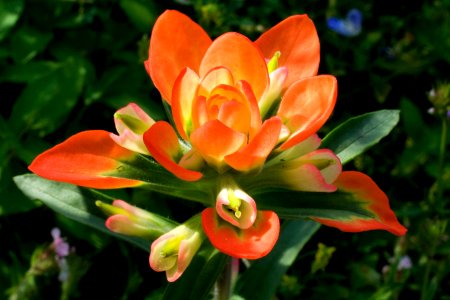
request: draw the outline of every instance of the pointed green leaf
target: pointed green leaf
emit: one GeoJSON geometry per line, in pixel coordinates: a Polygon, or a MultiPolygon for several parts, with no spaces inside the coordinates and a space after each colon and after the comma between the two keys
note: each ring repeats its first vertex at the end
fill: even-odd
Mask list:
{"type": "Polygon", "coordinates": [[[169,283],[162,299],[173,300],[196,300],[209,299],[209,294],[211,291],[214,284],[224,268],[228,257],[217,250],[206,240],[205,241],[197,254],[187,269],[179,279],[173,283],[169,283]]]}
{"type": "Polygon", "coordinates": [[[26,196],[33,200],[40,200],[56,212],[76,221],[93,227],[103,232],[127,241],[147,251],[150,249],[150,242],[144,239],[128,237],[111,232],[104,226],[105,218],[100,211],[95,205],[95,200],[106,200],[111,201],[110,197],[105,196],[97,192],[85,189],[69,184],[52,181],[44,179],[33,174],[27,174],[14,177],[15,182],[19,188],[26,196]]]}
{"type": "Polygon", "coordinates": [[[288,220],[283,224],[279,239],[273,250],[267,256],[252,263],[249,269],[244,272],[238,280],[234,292],[245,299],[266,300],[273,299],[277,288],[282,280],[282,277],[293,263],[303,247],[318,229],[321,225],[313,221],[294,220],[288,220]]]}
{"type": "Polygon", "coordinates": [[[348,120],[334,129],[330,133],[326,135],[321,144],[321,148],[326,148],[332,150],[340,159],[343,164],[347,163],[370,147],[376,144],[384,137],[389,134],[392,129],[396,126],[399,120],[399,110],[381,110],[375,112],[367,113],[360,116],[354,117],[348,120]]]}

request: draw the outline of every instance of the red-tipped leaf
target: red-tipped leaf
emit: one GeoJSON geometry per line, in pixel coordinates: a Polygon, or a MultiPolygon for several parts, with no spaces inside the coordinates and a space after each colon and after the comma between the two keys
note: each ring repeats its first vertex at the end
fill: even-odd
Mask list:
{"type": "Polygon", "coordinates": [[[44,152],[35,158],[29,167],[32,172],[47,179],[74,184],[86,187],[104,189],[131,187],[137,186],[143,184],[143,182],[122,177],[128,166],[126,162],[134,159],[138,154],[122,147],[115,143],[111,138],[109,132],[98,130],[93,130],[89,131],[84,131],[74,135],[63,142],[44,152]]]}
{"type": "Polygon", "coordinates": [[[339,190],[348,193],[353,194],[356,199],[366,202],[362,206],[368,211],[373,213],[373,218],[367,218],[355,216],[348,218],[340,219],[312,218],[325,225],[335,227],[343,231],[350,232],[358,232],[370,230],[386,230],[396,235],[400,236],[405,234],[407,229],[399,223],[394,213],[390,208],[388,199],[386,195],[376,184],[370,177],[362,173],[353,171],[348,171],[342,173],[335,183],[339,190]]]}

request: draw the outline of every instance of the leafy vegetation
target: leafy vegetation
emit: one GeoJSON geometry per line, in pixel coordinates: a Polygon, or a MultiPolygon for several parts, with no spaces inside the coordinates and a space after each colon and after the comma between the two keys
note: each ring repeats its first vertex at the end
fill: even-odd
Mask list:
{"type": "MultiPolygon", "coordinates": [[[[59,184],[64,199],[87,204],[85,211],[74,210],[73,214],[89,225],[95,224],[99,230],[73,221],[73,216],[56,213],[49,207],[58,204],[44,195],[28,197],[17,188],[22,185],[35,185],[45,191],[46,185],[28,173],[27,167],[35,156],[71,135],[84,129],[100,129],[114,131],[113,113],[130,102],[137,103],[156,120],[165,119],[164,107],[142,64],[147,55],[149,37],[154,20],[166,9],[177,9],[192,17],[213,37],[227,31],[239,31],[254,39],[263,31],[292,14],[308,14],[316,25],[321,43],[321,62],[319,73],[336,75],[339,88],[337,106],[331,118],[319,133],[325,140],[342,141],[335,150],[346,163],[343,169],[357,169],[371,176],[387,194],[393,209],[408,231],[406,236],[398,238],[386,232],[345,233],[307,221],[288,221],[283,224],[284,232],[272,254],[255,263],[240,262],[242,274],[235,283],[235,299],[273,299],[274,292],[278,299],[450,299],[450,287],[445,284],[450,278],[449,204],[450,200],[450,155],[445,155],[450,140],[448,128],[450,56],[450,0],[396,2],[390,1],[304,1],[184,0],[160,2],[153,0],[50,1],[0,0],[0,245],[0,285],[1,297],[13,299],[83,299],[87,297],[122,299],[186,299],[185,289],[193,289],[189,295],[193,300],[208,294],[210,286],[199,287],[186,276],[168,287],[164,275],[151,270],[148,265],[148,245],[142,241],[119,239],[103,232],[101,212],[96,210],[93,200],[126,199],[138,206],[175,220],[185,221],[202,204],[185,201],[147,189],[109,191],[104,194],[59,184]],[[70,271],[69,281],[60,282],[54,265],[42,266],[43,256],[52,245],[51,230],[57,226],[72,248],[68,260],[70,271]],[[342,36],[326,26],[329,17],[345,18],[349,9],[357,8],[363,15],[361,32],[353,37],[342,36]],[[361,125],[361,143],[346,144],[345,128],[351,124],[361,125]],[[386,126],[381,134],[364,139],[378,123],[386,126]],[[399,117],[401,122],[387,136],[399,117]]],[[[188,272],[202,278],[215,277],[226,258],[206,244],[188,272]]]]}

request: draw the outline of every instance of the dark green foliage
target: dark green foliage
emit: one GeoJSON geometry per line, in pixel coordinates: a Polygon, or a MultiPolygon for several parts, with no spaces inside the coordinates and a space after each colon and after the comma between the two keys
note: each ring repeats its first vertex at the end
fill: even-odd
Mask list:
{"type": "MultiPolygon", "coordinates": [[[[0,294],[0,298],[7,298],[23,284],[37,251],[51,242],[50,230],[56,226],[61,227],[62,234],[75,249],[73,278],[62,285],[55,271],[33,279],[34,299],[162,299],[198,299],[208,294],[211,284],[203,286],[188,276],[167,287],[164,274],[153,272],[148,265],[147,240],[129,244],[55,213],[40,202],[29,199],[19,191],[12,178],[27,173],[27,166],[37,154],[77,132],[88,129],[113,130],[113,113],[129,102],[136,102],[155,119],[165,118],[161,99],[144,68],[151,28],[158,15],[166,9],[178,9],[198,21],[213,38],[229,30],[240,31],[254,40],[263,31],[292,14],[306,13],[314,20],[321,43],[321,63],[319,73],[336,75],[339,84],[338,101],[333,115],[319,133],[321,137],[345,140],[345,131],[331,131],[347,120],[374,111],[388,110],[387,124],[395,121],[400,110],[400,123],[392,132],[369,150],[361,153],[373,144],[364,144],[346,157],[344,169],[356,169],[370,175],[387,194],[399,220],[410,229],[405,237],[398,238],[386,232],[344,233],[324,226],[305,244],[282,235],[278,247],[287,246],[272,252],[285,258],[288,266],[280,264],[272,271],[263,271],[266,261],[253,262],[247,273],[237,280],[235,299],[263,299],[262,291],[277,289],[277,299],[450,299],[450,250],[449,227],[450,154],[440,163],[440,153],[447,148],[448,142],[442,146],[441,125],[450,121],[427,112],[432,105],[427,96],[430,90],[450,81],[450,0],[414,1],[294,1],[196,0],[68,1],[0,0],[0,294]],[[362,32],[357,37],[343,37],[327,28],[326,19],[332,16],[345,17],[347,11],[356,6],[363,14],[362,32]],[[335,249],[325,267],[311,273],[319,242],[335,249]],[[264,273],[261,280],[277,280],[260,291],[254,273],[264,273]],[[405,254],[412,260],[412,268],[399,268],[405,254]],[[183,289],[191,289],[187,295],[183,289]]],[[[203,206],[199,203],[187,202],[148,190],[110,191],[111,198],[131,199],[140,206],[182,223],[203,206]]],[[[216,279],[227,260],[206,243],[188,271],[202,280],[208,277],[216,279]]],[[[306,235],[316,230],[307,222],[289,221],[284,224],[295,238],[303,230],[306,235]]],[[[75,192],[73,201],[100,199],[100,195],[84,194],[75,192]]],[[[84,224],[103,226],[100,212],[88,211],[100,217],[84,224]]],[[[18,183],[32,184],[23,177],[16,177],[18,183]]],[[[265,260],[278,261],[269,255],[265,260]]],[[[288,199],[287,212],[293,200],[288,199]]],[[[241,264],[241,272],[248,268],[241,264]]]]}

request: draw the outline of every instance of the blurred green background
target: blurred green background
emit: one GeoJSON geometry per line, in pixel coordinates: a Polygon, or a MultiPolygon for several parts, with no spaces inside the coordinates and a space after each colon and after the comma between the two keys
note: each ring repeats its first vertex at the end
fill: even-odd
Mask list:
{"type": "MultiPolygon", "coordinates": [[[[29,200],[15,186],[11,177],[28,172],[27,166],[36,155],[77,132],[88,129],[114,130],[113,113],[131,101],[140,104],[155,120],[164,119],[165,115],[159,94],[144,69],[143,62],[147,57],[149,36],[155,19],[166,9],[176,9],[188,15],[214,37],[228,31],[239,31],[254,40],[264,31],[290,15],[306,13],[315,23],[321,43],[321,63],[319,73],[336,75],[339,89],[337,106],[331,118],[320,132],[321,136],[350,117],[385,108],[401,110],[401,121],[389,136],[344,168],[361,170],[371,176],[388,195],[392,207],[401,221],[409,230],[405,237],[398,238],[386,232],[346,233],[322,226],[289,269],[278,289],[276,299],[450,299],[450,245],[448,228],[450,193],[450,155],[441,160],[448,143],[443,143],[442,131],[448,124],[450,69],[450,0],[418,1],[358,1],[266,0],[260,1],[230,0],[226,1],[196,0],[161,1],[151,0],[0,0],[0,298],[13,299],[20,289],[29,288],[26,299],[158,299],[166,286],[165,275],[153,272],[148,265],[148,253],[58,215],[38,202],[29,200]],[[56,268],[44,272],[31,268],[52,241],[50,230],[57,226],[73,249],[69,259],[71,279],[61,284],[56,268]],[[361,32],[352,38],[341,35],[326,26],[329,17],[345,18],[348,10],[358,8],[363,16],[361,32]],[[443,193],[436,192],[437,183],[443,185],[443,193]]],[[[177,200],[145,191],[120,191],[128,194],[141,206],[168,215],[177,215],[177,200]]]]}

